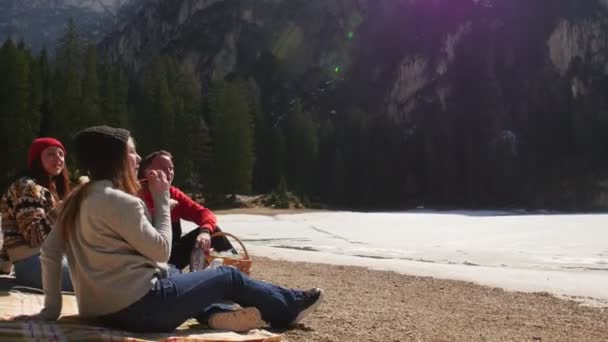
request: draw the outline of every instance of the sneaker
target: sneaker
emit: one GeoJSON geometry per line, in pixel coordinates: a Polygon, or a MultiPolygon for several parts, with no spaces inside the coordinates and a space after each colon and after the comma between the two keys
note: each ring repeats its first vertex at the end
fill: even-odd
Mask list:
{"type": "Polygon", "coordinates": [[[263,321],[259,310],[253,306],[235,311],[224,312],[213,314],[208,320],[208,326],[213,329],[222,330],[227,330],[239,332],[243,332],[267,326],[267,323],[263,321]]]}
{"type": "Polygon", "coordinates": [[[312,312],[322,303],[324,295],[324,291],[319,288],[314,288],[309,290],[303,291],[302,298],[300,304],[300,312],[291,324],[296,325],[312,312]]]}

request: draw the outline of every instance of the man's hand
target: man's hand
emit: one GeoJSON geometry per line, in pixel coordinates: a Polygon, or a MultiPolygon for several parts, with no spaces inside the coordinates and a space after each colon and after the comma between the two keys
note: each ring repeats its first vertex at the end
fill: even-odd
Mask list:
{"type": "Polygon", "coordinates": [[[205,253],[207,253],[211,247],[211,240],[210,233],[206,231],[200,232],[196,239],[195,247],[198,248],[202,249],[205,253]]]}

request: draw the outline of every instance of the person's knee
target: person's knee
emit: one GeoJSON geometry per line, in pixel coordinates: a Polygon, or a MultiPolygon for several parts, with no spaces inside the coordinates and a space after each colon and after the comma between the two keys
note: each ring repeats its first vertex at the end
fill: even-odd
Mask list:
{"type": "Polygon", "coordinates": [[[222,266],[217,267],[218,270],[223,273],[228,274],[234,277],[241,277],[242,275],[240,271],[236,267],[224,265],[222,266]]]}
{"type": "Polygon", "coordinates": [[[232,288],[238,289],[244,285],[246,281],[246,277],[238,268],[231,266],[221,266],[217,268],[219,272],[229,278],[229,282],[232,288]]]}
{"type": "Polygon", "coordinates": [[[233,274],[237,275],[241,277],[245,277],[248,276],[244,273],[238,268],[234,266],[230,265],[224,265],[219,267],[219,268],[224,269],[232,274],[233,274]]]}

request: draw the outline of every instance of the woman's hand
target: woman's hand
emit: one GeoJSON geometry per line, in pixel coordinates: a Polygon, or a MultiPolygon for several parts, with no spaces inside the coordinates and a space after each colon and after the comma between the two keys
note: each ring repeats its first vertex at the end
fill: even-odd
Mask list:
{"type": "Polygon", "coordinates": [[[169,191],[170,186],[170,182],[168,181],[166,176],[164,172],[159,170],[149,170],[147,176],[148,183],[148,187],[151,193],[160,193],[169,191]]]}

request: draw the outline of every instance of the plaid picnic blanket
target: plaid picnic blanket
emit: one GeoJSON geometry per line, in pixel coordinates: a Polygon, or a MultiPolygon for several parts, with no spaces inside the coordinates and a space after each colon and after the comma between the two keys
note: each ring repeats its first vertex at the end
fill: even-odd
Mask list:
{"type": "Polygon", "coordinates": [[[74,295],[63,295],[62,318],[56,322],[30,321],[13,322],[6,319],[17,315],[38,313],[43,306],[44,297],[40,294],[23,292],[14,289],[6,291],[0,291],[0,341],[6,342],[29,341],[190,341],[213,342],[236,341],[259,342],[279,342],[284,341],[283,336],[263,330],[253,330],[246,334],[239,334],[232,332],[220,332],[198,328],[198,323],[193,320],[186,322],[172,334],[136,334],[90,325],[78,319],[76,301],[74,295]]]}

